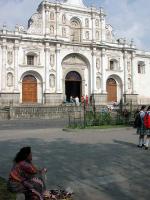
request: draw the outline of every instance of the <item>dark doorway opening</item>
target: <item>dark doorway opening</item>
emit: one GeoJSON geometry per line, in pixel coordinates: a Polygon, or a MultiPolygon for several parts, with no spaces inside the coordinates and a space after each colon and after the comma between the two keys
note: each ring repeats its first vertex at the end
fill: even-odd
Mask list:
{"type": "Polygon", "coordinates": [[[66,86],[65,91],[66,89],[66,97],[67,101],[70,101],[70,97],[71,95],[74,99],[77,95],[79,97],[79,101],[81,97],[80,86],[80,82],[76,81],[66,81],[65,86],[66,86]]]}
{"type": "Polygon", "coordinates": [[[74,71],[69,72],[66,76],[65,83],[65,89],[66,99],[69,103],[70,99],[71,95],[74,98],[78,96],[79,100],[81,99],[81,78],[80,74],[74,71]]]}

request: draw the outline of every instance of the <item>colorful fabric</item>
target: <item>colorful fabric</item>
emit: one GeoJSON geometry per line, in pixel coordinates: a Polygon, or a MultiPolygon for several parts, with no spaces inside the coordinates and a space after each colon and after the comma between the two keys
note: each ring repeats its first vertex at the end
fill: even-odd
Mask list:
{"type": "Polygon", "coordinates": [[[38,177],[38,171],[35,166],[31,163],[26,161],[21,161],[13,166],[9,176],[8,187],[8,189],[12,192],[17,192],[24,193],[26,197],[26,199],[31,200],[29,199],[34,199],[34,196],[38,197],[39,200],[43,200],[43,193],[45,189],[45,186],[43,181],[41,177],[38,177]]]}

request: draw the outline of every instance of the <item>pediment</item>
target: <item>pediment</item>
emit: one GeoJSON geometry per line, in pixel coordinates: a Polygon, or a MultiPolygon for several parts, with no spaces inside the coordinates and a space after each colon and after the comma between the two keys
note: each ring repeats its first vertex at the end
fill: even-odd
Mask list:
{"type": "Polygon", "coordinates": [[[11,67],[9,67],[8,66],[7,71],[13,71],[15,70],[11,67]]]}
{"type": "Polygon", "coordinates": [[[63,65],[70,65],[68,66],[72,65],[81,66],[85,66],[86,65],[85,61],[80,58],[81,57],[74,56],[70,56],[68,57],[63,61],[63,65]]]}

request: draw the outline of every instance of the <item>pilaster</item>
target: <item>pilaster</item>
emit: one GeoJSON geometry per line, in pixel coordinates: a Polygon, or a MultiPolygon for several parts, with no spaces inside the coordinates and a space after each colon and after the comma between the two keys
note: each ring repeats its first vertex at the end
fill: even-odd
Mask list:
{"type": "Polygon", "coordinates": [[[19,41],[15,40],[14,49],[14,67],[15,71],[14,72],[14,92],[17,93],[19,92],[18,85],[18,59],[19,45],[19,41]]]}
{"type": "Polygon", "coordinates": [[[95,20],[95,16],[94,9],[95,8],[91,7],[91,13],[92,27],[92,43],[95,43],[96,41],[96,33],[95,20]]]}
{"type": "Polygon", "coordinates": [[[105,18],[105,14],[103,9],[101,7],[100,10],[100,17],[101,31],[101,41],[105,41],[106,39],[106,34],[105,31],[106,33],[105,29],[106,25],[105,18]]]}
{"type": "Polygon", "coordinates": [[[1,70],[2,75],[1,78],[2,76],[1,83],[1,91],[4,92],[5,92],[6,86],[6,52],[7,48],[6,39],[4,39],[2,43],[2,47],[1,45],[2,51],[2,72],[1,70]]]}
{"type": "Polygon", "coordinates": [[[49,93],[50,92],[49,85],[49,70],[50,62],[49,64],[50,54],[50,50],[49,43],[46,43],[45,46],[45,50],[44,48],[45,54],[45,82],[44,80],[45,84],[45,93],[49,93]]]}
{"type": "Polygon", "coordinates": [[[136,71],[135,73],[136,68],[135,65],[136,67],[135,60],[135,52],[132,52],[131,55],[131,77],[132,81],[131,79],[132,83],[132,94],[136,94],[137,93],[135,88],[136,78],[136,71]]]}
{"type": "Polygon", "coordinates": [[[106,90],[106,75],[107,63],[106,54],[106,50],[103,48],[102,47],[101,54],[101,61],[102,75],[102,93],[107,93],[106,90]]]}
{"type": "Polygon", "coordinates": [[[128,77],[127,66],[127,51],[125,51],[123,52],[123,56],[124,70],[124,88],[123,92],[124,90],[124,95],[127,94],[128,90],[127,92],[127,87],[128,79],[127,81],[128,77]]]}
{"type": "Polygon", "coordinates": [[[62,68],[61,63],[60,48],[60,44],[57,44],[56,49],[56,75],[57,73],[56,77],[57,75],[56,80],[56,93],[62,93],[62,68]]]}
{"type": "Polygon", "coordinates": [[[91,86],[92,84],[92,92],[93,94],[96,93],[96,48],[93,48],[92,53],[92,67],[93,71],[92,69],[92,75],[91,79],[92,83],[91,86]]]}

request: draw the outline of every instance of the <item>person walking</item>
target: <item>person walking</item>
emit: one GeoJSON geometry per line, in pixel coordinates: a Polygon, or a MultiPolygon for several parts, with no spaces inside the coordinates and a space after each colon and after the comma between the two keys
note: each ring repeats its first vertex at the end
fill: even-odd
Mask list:
{"type": "Polygon", "coordinates": [[[137,133],[139,136],[139,144],[137,145],[140,149],[141,148],[145,146],[144,143],[145,128],[144,123],[144,119],[146,106],[144,105],[143,104],[138,114],[137,115],[139,114],[140,122],[139,126],[137,128],[137,133]]]}
{"type": "Polygon", "coordinates": [[[145,146],[145,150],[148,150],[150,137],[150,107],[149,105],[145,114],[144,120],[144,124],[146,129],[145,135],[146,134],[145,146]]]}

